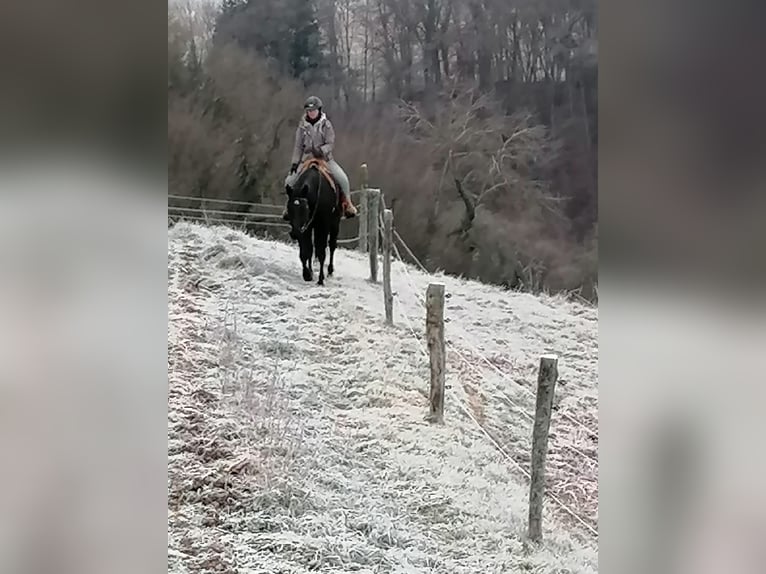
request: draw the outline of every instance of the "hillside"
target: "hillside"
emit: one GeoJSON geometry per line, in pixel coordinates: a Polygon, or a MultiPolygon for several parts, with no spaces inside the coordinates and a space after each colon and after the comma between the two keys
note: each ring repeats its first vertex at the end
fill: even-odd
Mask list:
{"type": "Polygon", "coordinates": [[[597,541],[589,531],[597,523],[597,442],[585,427],[597,433],[597,310],[561,298],[533,297],[451,277],[438,277],[446,284],[448,360],[445,426],[426,424],[428,369],[424,355],[422,299],[431,277],[401,263],[394,263],[395,327],[385,327],[380,285],[369,284],[366,256],[341,249],[336,256],[337,272],[324,288],[302,282],[296,246],[255,239],[235,230],[180,223],[168,231],[168,481],[168,572],[302,573],[307,572],[427,572],[450,573],[513,572],[597,572],[597,541]],[[582,522],[547,500],[544,542],[539,548],[525,543],[528,485],[523,470],[527,468],[538,356],[548,351],[559,354],[559,376],[550,456],[551,490],[582,522]],[[514,460],[505,458],[494,441],[514,460]]]}

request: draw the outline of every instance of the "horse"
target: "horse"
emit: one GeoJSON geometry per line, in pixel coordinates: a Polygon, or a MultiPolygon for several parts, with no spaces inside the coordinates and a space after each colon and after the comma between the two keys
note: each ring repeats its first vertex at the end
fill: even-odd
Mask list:
{"type": "Polygon", "coordinates": [[[323,162],[316,160],[309,160],[292,188],[287,188],[289,198],[288,205],[288,216],[291,229],[290,238],[298,241],[303,279],[308,282],[313,280],[312,263],[312,249],[319,263],[319,272],[318,285],[324,285],[325,275],[324,266],[327,246],[329,237],[330,256],[327,272],[330,277],[334,272],[334,254],[336,250],[342,212],[340,204],[340,195],[323,162]]]}

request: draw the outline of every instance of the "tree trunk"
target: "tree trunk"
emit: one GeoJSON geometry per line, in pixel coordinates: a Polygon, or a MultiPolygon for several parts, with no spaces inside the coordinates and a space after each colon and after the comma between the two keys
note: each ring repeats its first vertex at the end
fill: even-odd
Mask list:
{"type": "Polygon", "coordinates": [[[336,19],[337,15],[336,4],[336,0],[329,0],[328,33],[330,48],[332,93],[336,103],[340,102],[340,91],[341,77],[338,56],[338,39],[336,27],[336,19]]]}
{"type": "Polygon", "coordinates": [[[441,60],[443,67],[443,75],[449,82],[450,76],[449,50],[443,41],[440,45],[441,56],[441,60]]]}
{"type": "Polygon", "coordinates": [[[475,63],[474,56],[470,52],[462,40],[459,43],[457,53],[457,61],[458,73],[460,80],[466,82],[475,80],[475,63]]]}
{"type": "Polygon", "coordinates": [[[369,55],[369,0],[366,0],[365,5],[364,28],[364,42],[363,65],[363,101],[366,103],[368,99],[368,79],[369,75],[368,71],[369,55]]]}
{"type": "Polygon", "coordinates": [[[350,33],[350,27],[351,11],[350,0],[345,0],[345,30],[344,28],[345,36],[346,60],[345,89],[345,97],[346,109],[348,109],[350,101],[351,79],[351,56],[350,33]]]}
{"type": "Polygon", "coordinates": [[[400,34],[400,43],[401,65],[403,84],[403,96],[408,99],[412,98],[413,93],[412,88],[412,78],[413,56],[411,40],[407,31],[403,30],[400,34]]]}
{"type": "Polygon", "coordinates": [[[439,55],[439,46],[437,40],[437,13],[438,9],[435,0],[427,0],[425,18],[423,23],[424,27],[424,73],[426,85],[426,90],[430,97],[437,91],[441,83],[441,67],[439,55]]]}
{"type": "Polygon", "coordinates": [[[512,71],[511,75],[514,80],[518,79],[518,73],[520,61],[520,45],[518,31],[518,23],[515,17],[512,26],[512,71]]]}
{"type": "Polygon", "coordinates": [[[492,68],[491,60],[492,56],[489,46],[489,29],[486,21],[485,6],[479,0],[475,0],[470,3],[470,8],[477,45],[476,55],[479,80],[479,90],[488,92],[491,88],[492,80],[491,76],[492,68]]]}

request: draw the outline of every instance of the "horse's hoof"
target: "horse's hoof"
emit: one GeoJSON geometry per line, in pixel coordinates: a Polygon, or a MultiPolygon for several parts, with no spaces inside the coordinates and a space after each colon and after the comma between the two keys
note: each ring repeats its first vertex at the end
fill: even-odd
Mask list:
{"type": "Polygon", "coordinates": [[[304,281],[308,282],[313,280],[313,273],[309,270],[304,269],[303,272],[303,277],[304,281]]]}
{"type": "Polygon", "coordinates": [[[324,286],[324,280],[320,278],[317,283],[318,286],[324,286]]]}
{"type": "Polygon", "coordinates": [[[328,276],[332,276],[334,272],[334,268],[331,264],[328,268],[328,276]]]}

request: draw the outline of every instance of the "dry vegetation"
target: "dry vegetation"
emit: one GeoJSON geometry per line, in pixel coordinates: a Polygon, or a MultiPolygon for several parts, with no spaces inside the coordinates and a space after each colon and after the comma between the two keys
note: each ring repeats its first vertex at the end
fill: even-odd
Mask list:
{"type": "Polygon", "coordinates": [[[271,10],[274,31],[288,25],[276,16],[280,0],[257,3],[234,1],[218,37],[215,32],[220,17],[215,7],[189,9],[189,4],[173,4],[169,10],[168,89],[169,187],[173,194],[276,203],[283,201],[282,182],[288,166],[294,130],[304,96],[313,91],[322,95],[337,131],[336,156],[358,187],[358,165],[368,163],[372,185],[380,187],[394,209],[397,229],[427,267],[526,291],[577,292],[588,300],[596,300],[597,229],[595,222],[595,138],[594,80],[582,54],[593,34],[589,2],[581,6],[561,0],[538,8],[524,2],[486,2],[486,8],[496,20],[497,30],[478,35],[493,42],[484,49],[471,34],[488,26],[475,11],[474,1],[446,0],[412,3],[418,10],[408,11],[392,0],[333,2],[326,0],[288,0],[303,10],[314,6],[326,45],[317,45],[308,56],[322,56],[316,72],[325,85],[309,84],[305,76],[291,77],[277,54],[264,58],[270,29],[258,29],[259,10],[271,10]],[[409,32],[437,24],[439,42],[447,43],[435,58],[441,65],[437,75],[419,69],[434,55],[417,47],[422,38],[409,32]],[[475,69],[466,66],[462,49],[478,49],[475,69]],[[494,53],[488,89],[487,71],[480,59],[494,53]],[[503,42],[510,42],[521,55],[514,56],[503,42]],[[350,18],[351,11],[368,17],[350,18]]]}

